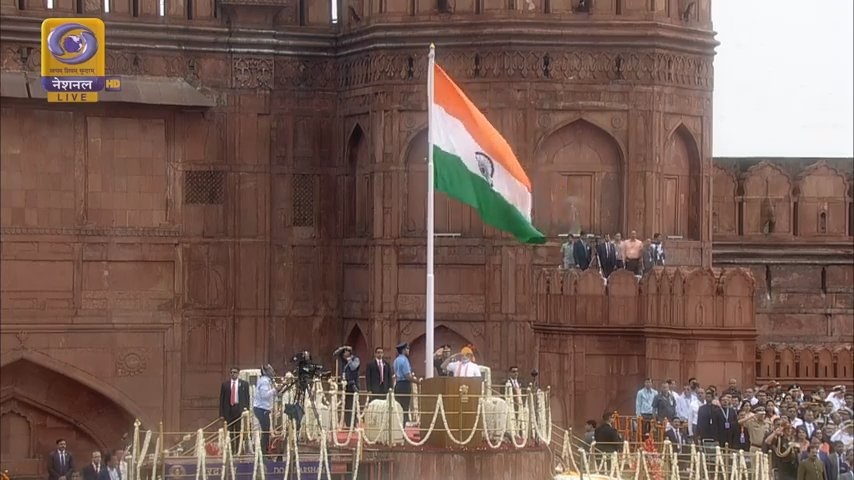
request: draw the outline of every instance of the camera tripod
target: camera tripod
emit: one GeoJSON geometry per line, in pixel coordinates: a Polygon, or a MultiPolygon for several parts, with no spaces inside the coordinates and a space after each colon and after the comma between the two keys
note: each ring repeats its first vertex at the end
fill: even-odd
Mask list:
{"type": "Polygon", "coordinates": [[[314,378],[306,378],[296,377],[282,390],[282,395],[290,391],[294,391],[294,397],[292,403],[284,404],[284,414],[290,419],[296,421],[296,430],[295,434],[298,436],[302,425],[302,420],[305,414],[302,404],[308,397],[308,403],[314,414],[318,430],[323,434],[325,433],[321,422],[319,411],[316,404],[314,388],[313,389],[314,378]]]}

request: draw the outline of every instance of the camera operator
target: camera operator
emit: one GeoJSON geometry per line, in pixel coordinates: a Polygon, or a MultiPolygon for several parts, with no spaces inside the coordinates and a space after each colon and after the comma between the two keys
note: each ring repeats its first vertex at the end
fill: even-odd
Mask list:
{"type": "Polygon", "coordinates": [[[257,381],[253,404],[253,411],[260,425],[261,431],[260,437],[262,453],[268,454],[271,423],[270,415],[274,405],[277,395],[281,393],[284,387],[275,388],[273,384],[273,379],[275,372],[272,365],[268,364],[261,367],[261,375],[257,381]]]}
{"type": "Polygon", "coordinates": [[[353,406],[354,394],[359,391],[358,385],[360,362],[359,358],[352,353],[352,348],[348,346],[343,346],[336,350],[339,362],[341,363],[342,377],[345,384],[345,426],[354,425],[353,420],[353,406]]]}

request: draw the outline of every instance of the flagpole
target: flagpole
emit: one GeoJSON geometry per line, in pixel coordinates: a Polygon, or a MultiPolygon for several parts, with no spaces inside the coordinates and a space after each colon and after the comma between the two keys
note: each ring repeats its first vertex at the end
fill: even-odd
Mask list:
{"type": "Polygon", "coordinates": [[[427,179],[428,183],[427,194],[427,242],[426,275],[426,295],[425,354],[425,378],[432,378],[434,369],[432,362],[434,350],[434,298],[435,294],[434,287],[434,175],[433,152],[433,132],[431,123],[433,114],[434,90],[435,45],[431,43],[429,54],[427,84],[428,82],[428,132],[427,179]]]}

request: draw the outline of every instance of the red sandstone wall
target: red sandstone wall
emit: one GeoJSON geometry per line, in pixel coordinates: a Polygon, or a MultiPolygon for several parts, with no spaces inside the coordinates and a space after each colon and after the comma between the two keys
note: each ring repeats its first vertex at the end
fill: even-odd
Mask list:
{"type": "Polygon", "coordinates": [[[724,159],[716,159],[714,205],[715,265],[738,265],[751,269],[757,281],[755,300],[759,350],[757,354],[757,378],[812,385],[827,385],[837,383],[854,383],[851,355],[854,332],[854,246],[852,242],[854,223],[854,197],[852,191],[853,159],[724,159]],[[766,231],[769,218],[774,220],[774,231],[766,231]]]}
{"type": "Polygon", "coordinates": [[[701,378],[704,384],[725,384],[729,378],[736,378],[740,384],[751,384],[755,381],[753,357],[755,350],[754,283],[748,272],[741,269],[711,270],[658,267],[640,281],[626,271],[614,272],[606,282],[598,272],[550,269],[539,272],[537,283],[537,320],[533,327],[537,335],[542,385],[550,385],[553,413],[559,423],[579,427],[588,419],[598,419],[607,410],[616,410],[633,416],[635,395],[645,376],[660,382],[669,379],[701,378]]]}

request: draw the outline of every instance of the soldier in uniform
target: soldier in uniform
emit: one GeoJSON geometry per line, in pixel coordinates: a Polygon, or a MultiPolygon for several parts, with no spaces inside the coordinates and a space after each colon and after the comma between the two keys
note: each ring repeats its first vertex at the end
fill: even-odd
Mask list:
{"type": "Polygon", "coordinates": [[[827,477],[824,463],[818,457],[818,448],[811,444],[808,448],[808,454],[806,459],[799,464],[797,479],[799,480],[827,480],[827,477]]]}

